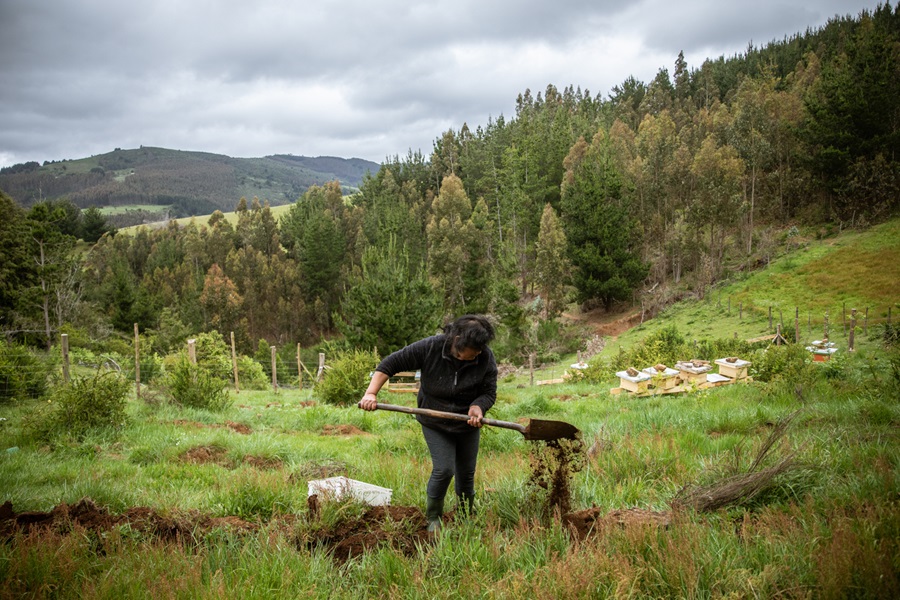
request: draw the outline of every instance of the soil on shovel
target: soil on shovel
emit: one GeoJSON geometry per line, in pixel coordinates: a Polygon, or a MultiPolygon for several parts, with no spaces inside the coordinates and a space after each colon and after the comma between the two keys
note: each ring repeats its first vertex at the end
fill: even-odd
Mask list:
{"type": "Polygon", "coordinates": [[[546,513],[563,515],[571,511],[571,493],[574,474],[580,471],[585,463],[584,445],[581,439],[559,439],[542,442],[533,442],[530,458],[532,473],[528,483],[531,488],[546,496],[545,507],[546,513]]]}

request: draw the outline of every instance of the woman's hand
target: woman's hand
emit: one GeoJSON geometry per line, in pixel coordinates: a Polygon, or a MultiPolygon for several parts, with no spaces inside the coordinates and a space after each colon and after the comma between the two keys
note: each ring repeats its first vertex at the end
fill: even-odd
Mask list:
{"type": "Polygon", "coordinates": [[[377,409],[377,399],[376,394],[372,393],[365,393],[361,400],[358,404],[359,408],[369,411],[373,411],[377,409]]]}
{"type": "Polygon", "coordinates": [[[483,417],[483,412],[480,406],[474,405],[469,407],[468,414],[469,418],[467,422],[470,426],[481,428],[482,424],[481,420],[483,417]]]}

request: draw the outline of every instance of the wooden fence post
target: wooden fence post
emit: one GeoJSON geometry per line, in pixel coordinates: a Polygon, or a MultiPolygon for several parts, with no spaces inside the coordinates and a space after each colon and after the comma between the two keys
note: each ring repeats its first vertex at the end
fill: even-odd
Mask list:
{"type": "Polygon", "coordinates": [[[301,351],[301,347],[300,343],[297,343],[296,356],[298,371],[298,389],[302,390],[302,374],[301,351]]]}
{"type": "Polygon", "coordinates": [[[827,340],[828,338],[828,311],[825,311],[823,332],[824,332],[823,340],[827,340]]]}
{"type": "Polygon", "coordinates": [[[321,381],[323,377],[325,365],[325,353],[319,353],[319,360],[317,373],[316,380],[321,381]]]}
{"type": "Polygon", "coordinates": [[[233,369],[234,384],[236,393],[239,393],[239,381],[238,366],[236,357],[235,338],[233,331],[230,332],[231,350],[233,369]]]}
{"type": "Polygon", "coordinates": [[[851,308],[850,328],[848,346],[849,351],[854,351],[855,338],[856,318],[856,308],[851,308]]]}
{"type": "Polygon", "coordinates": [[[61,342],[62,364],[64,382],[69,383],[70,379],[68,341],[68,334],[61,334],[61,342]]]}
{"type": "Polygon", "coordinates": [[[868,317],[869,307],[867,306],[865,310],[864,321],[864,333],[867,338],[869,337],[868,328],[868,317]]]}
{"type": "Polygon", "coordinates": [[[845,337],[847,336],[847,331],[846,308],[846,302],[842,302],[842,325],[845,337]]]}
{"type": "Polygon", "coordinates": [[[275,345],[270,347],[271,355],[271,363],[272,379],[272,383],[273,391],[277,392],[278,390],[277,376],[276,355],[276,349],[275,345]]]}
{"type": "Polygon", "coordinates": [[[195,343],[196,343],[196,339],[187,339],[188,348],[188,352],[189,358],[191,363],[195,365],[197,364],[195,343]]]}
{"type": "Polygon", "coordinates": [[[136,398],[140,399],[141,396],[140,391],[140,359],[139,336],[139,327],[137,323],[134,323],[134,335],[135,357],[135,381],[136,389],[135,387],[136,398]]]}

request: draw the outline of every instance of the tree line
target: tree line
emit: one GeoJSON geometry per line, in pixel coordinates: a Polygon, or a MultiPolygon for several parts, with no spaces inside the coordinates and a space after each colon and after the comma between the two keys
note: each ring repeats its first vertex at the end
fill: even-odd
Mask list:
{"type": "MultiPolygon", "coordinates": [[[[711,285],[734,272],[764,264],[778,249],[784,230],[793,225],[865,226],[896,213],[900,180],[897,152],[900,118],[900,8],[884,4],[855,18],[835,18],[822,28],[689,69],[682,55],[647,84],[630,77],[604,98],[573,86],[519,94],[514,117],[448,130],[439,137],[428,160],[421,152],[390,158],[349,197],[336,181],[307,189],[278,222],[265,201],[240,199],[236,226],[217,211],[206,222],[104,237],[80,260],[78,272],[61,289],[77,290],[78,302],[43,291],[61,318],[80,318],[79,326],[98,331],[107,325],[127,333],[136,321],[165,339],[192,331],[234,332],[243,349],[254,349],[261,339],[274,344],[309,343],[339,334],[351,344],[385,353],[434,330],[444,316],[469,312],[493,313],[503,324],[498,350],[503,359],[522,360],[570,301],[608,309],[638,297],[656,307],[685,292],[703,296],[711,285]]],[[[14,273],[3,276],[3,294],[24,297],[14,273]]]]}

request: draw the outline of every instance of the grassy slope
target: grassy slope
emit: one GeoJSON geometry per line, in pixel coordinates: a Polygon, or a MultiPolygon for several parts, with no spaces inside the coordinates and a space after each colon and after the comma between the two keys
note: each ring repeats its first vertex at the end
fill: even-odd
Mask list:
{"type": "MultiPolygon", "coordinates": [[[[858,308],[858,327],[862,328],[865,309],[869,308],[870,335],[876,324],[883,323],[889,306],[893,306],[893,322],[900,319],[900,218],[864,231],[851,231],[832,238],[811,242],[774,260],[768,268],[753,272],[720,285],[710,292],[703,301],[685,301],[670,307],[657,317],[623,334],[604,351],[608,353],[620,346],[628,347],[652,331],[674,325],[690,339],[730,338],[736,335],[744,340],[770,334],[768,316],[771,306],[774,326],[782,312],[785,336],[793,340],[795,309],[800,308],[800,342],[822,338],[826,310],[829,318],[829,335],[845,343],[841,315],[845,303],[849,322],[851,308],[858,308]],[[738,314],[743,303],[743,318],[738,314]]],[[[868,338],[858,336],[857,344],[868,344],[868,338]]]]}

